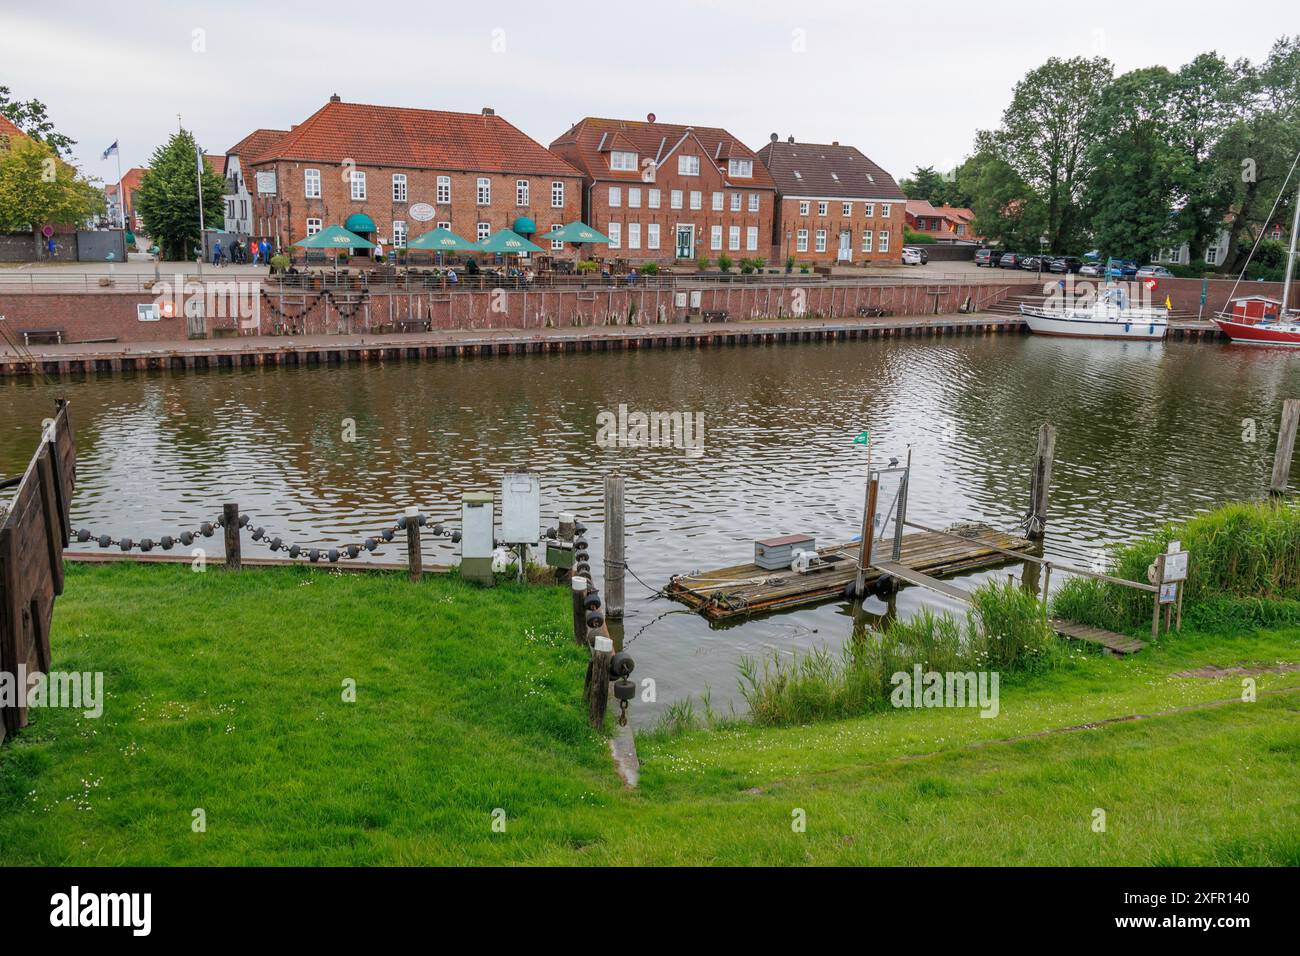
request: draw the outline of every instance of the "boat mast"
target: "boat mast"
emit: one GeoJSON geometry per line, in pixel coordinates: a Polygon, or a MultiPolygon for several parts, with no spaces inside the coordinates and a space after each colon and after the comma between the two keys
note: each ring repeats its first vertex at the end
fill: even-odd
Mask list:
{"type": "Polygon", "coordinates": [[[1281,297],[1280,317],[1284,318],[1287,312],[1290,288],[1292,283],[1297,252],[1297,235],[1300,231],[1300,190],[1298,188],[1290,237],[1290,245],[1281,297]]]}

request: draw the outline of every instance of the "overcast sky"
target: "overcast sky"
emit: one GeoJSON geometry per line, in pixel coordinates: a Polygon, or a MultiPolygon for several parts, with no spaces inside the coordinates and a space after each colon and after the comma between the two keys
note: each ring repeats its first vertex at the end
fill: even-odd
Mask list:
{"type": "Polygon", "coordinates": [[[256,127],[285,128],[304,119],[337,91],[346,101],[466,111],[490,107],[545,145],[584,114],[639,119],[652,112],[663,121],[725,127],[757,150],[773,132],[805,141],[853,143],[898,178],[920,164],[949,168],[968,153],[976,129],[995,126],[1017,80],[1050,56],[1107,55],[1121,72],[1157,63],[1175,68],[1203,50],[1259,61],[1277,36],[1298,25],[1294,0],[1260,0],[1235,7],[1203,0],[1034,4],[963,0],[782,0],[720,0],[584,3],[319,2],[300,4],[230,0],[210,4],[69,2],[21,4],[0,0],[0,82],[18,98],[43,100],[59,130],[77,140],[76,157],[87,174],[115,182],[116,160],[101,161],[101,150],[118,139],[123,169],[142,164],[177,126],[177,113],[209,153],[222,153],[256,127]]]}

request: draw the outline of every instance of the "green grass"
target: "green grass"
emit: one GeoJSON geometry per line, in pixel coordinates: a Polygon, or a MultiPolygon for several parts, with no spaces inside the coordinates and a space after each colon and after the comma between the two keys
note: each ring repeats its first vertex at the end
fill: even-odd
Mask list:
{"type": "Polygon", "coordinates": [[[626,792],[615,777],[603,737],[587,728],[580,698],[584,656],[568,637],[568,595],[561,589],[505,587],[486,592],[441,576],[414,587],[399,576],[338,574],[306,569],[192,573],[186,567],[72,566],[56,612],[53,645],[57,669],[104,670],[109,702],[99,721],[61,710],[34,711],[34,724],[0,747],[0,864],[240,864],[687,863],[1300,864],[1300,692],[1300,672],[1261,673],[1259,702],[1200,708],[1206,702],[1240,699],[1241,678],[1173,677],[1189,667],[1300,662],[1300,628],[1224,635],[1183,633],[1128,659],[1102,658],[1071,648],[1050,669],[1003,683],[1000,717],[982,720],[973,710],[915,710],[776,728],[733,721],[723,730],[641,736],[642,788],[626,792]],[[1156,716],[1080,730],[1064,729],[1136,713],[1156,716]],[[207,832],[191,831],[191,810],[206,810],[207,832]],[[357,680],[356,703],[340,699],[344,678],[357,680]],[[1106,833],[1091,831],[1096,807],[1107,811],[1106,833]],[[790,829],[795,809],[806,812],[807,832],[790,829]],[[492,830],[493,809],[505,810],[505,832],[492,830]]]}

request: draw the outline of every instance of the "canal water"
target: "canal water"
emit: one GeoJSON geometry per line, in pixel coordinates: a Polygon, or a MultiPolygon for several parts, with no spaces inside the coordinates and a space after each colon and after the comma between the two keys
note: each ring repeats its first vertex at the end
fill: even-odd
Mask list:
{"type": "MultiPolygon", "coordinates": [[[[600,568],[602,475],[616,468],[626,475],[627,563],[639,580],[628,577],[625,631],[638,679],[653,678],[658,702],[633,706],[638,724],[654,719],[672,701],[709,692],[715,710],[744,709],[736,688],[739,658],[840,646],[853,630],[848,608],[838,602],[717,630],[654,593],[672,574],[751,561],[754,539],[795,532],[814,534],[824,544],[858,534],[867,454],[854,437],[870,429],[877,460],[913,453],[909,518],[927,524],[980,520],[1011,531],[1025,512],[1036,429],[1046,419],[1059,428],[1046,549],[1054,557],[1091,564],[1103,546],[1234,497],[1261,494],[1267,483],[1282,398],[1300,395],[1300,360],[1289,352],[1193,343],[1117,343],[1007,336],[489,358],[343,367],[140,374],[78,381],[0,383],[0,474],[22,469],[57,394],[71,399],[80,456],[73,522],[101,533],[157,538],[219,515],[222,502],[236,499],[257,523],[291,541],[329,546],[373,534],[414,503],[436,519],[457,524],[462,491],[497,488],[503,468],[525,463],[542,474],[545,526],[569,509],[588,525],[594,566],[600,568]],[[598,447],[598,414],[630,411],[704,413],[703,449],[598,447]],[[343,441],[347,419],[355,422],[355,442],[343,441]]],[[[948,600],[911,587],[896,599],[900,615],[948,600]]],[[[426,560],[452,562],[452,544],[429,541],[426,560]]],[[[395,542],[383,557],[402,561],[405,546],[395,542]]]]}

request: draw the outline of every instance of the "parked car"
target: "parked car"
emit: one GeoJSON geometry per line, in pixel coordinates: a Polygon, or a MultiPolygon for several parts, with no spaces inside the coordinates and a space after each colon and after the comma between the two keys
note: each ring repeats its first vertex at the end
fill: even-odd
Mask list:
{"type": "Polygon", "coordinates": [[[1008,269],[1019,268],[1025,257],[1024,253],[1004,252],[998,263],[999,268],[1008,269]]]}
{"type": "Polygon", "coordinates": [[[1101,263],[1095,262],[1086,262],[1079,268],[1078,273],[1080,276],[1092,278],[1101,278],[1104,272],[1104,267],[1101,263]]]}
{"type": "Polygon", "coordinates": [[[1103,274],[1108,278],[1134,278],[1138,270],[1136,262],[1132,260],[1108,259],[1103,274]]]}
{"type": "Polygon", "coordinates": [[[1049,256],[1030,255],[1022,259],[1020,268],[1029,271],[1039,271],[1041,262],[1041,267],[1042,271],[1048,271],[1052,260],[1049,256]]]}
{"type": "Polygon", "coordinates": [[[981,248],[976,250],[974,258],[974,262],[976,266],[983,266],[994,267],[998,265],[1004,253],[1000,250],[995,250],[987,248],[981,248]]]}
{"type": "Polygon", "coordinates": [[[1080,258],[1071,256],[1063,256],[1051,260],[1048,270],[1054,273],[1069,274],[1080,273],[1085,264],[1080,258]]]}
{"type": "Polygon", "coordinates": [[[1147,264],[1136,271],[1136,278],[1173,278],[1173,274],[1169,269],[1164,266],[1156,264],[1147,264]]]}
{"type": "Polygon", "coordinates": [[[923,246],[905,246],[904,249],[909,249],[918,253],[922,264],[927,264],[929,260],[928,253],[923,246]]]}
{"type": "Polygon", "coordinates": [[[909,265],[922,265],[922,260],[920,252],[916,248],[905,247],[902,251],[901,258],[902,264],[909,265]]]}

